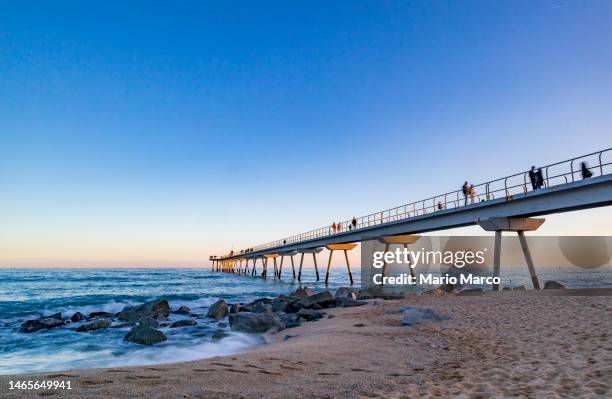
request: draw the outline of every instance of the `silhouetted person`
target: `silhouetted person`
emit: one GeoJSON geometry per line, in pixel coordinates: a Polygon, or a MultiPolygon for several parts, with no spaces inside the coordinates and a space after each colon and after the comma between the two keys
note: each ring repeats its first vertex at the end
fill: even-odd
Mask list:
{"type": "Polygon", "coordinates": [[[544,182],[542,170],[541,168],[538,168],[536,172],[536,188],[538,189],[543,187],[544,186],[544,182]]]}
{"type": "Polygon", "coordinates": [[[462,187],[462,191],[464,198],[464,205],[467,205],[468,201],[468,198],[469,186],[467,181],[465,181],[462,187]]]}
{"type": "Polygon", "coordinates": [[[283,244],[286,244],[286,240],[287,239],[283,240],[283,244]]]}
{"type": "Polygon", "coordinates": [[[532,187],[533,190],[537,189],[537,185],[536,174],[535,166],[532,166],[530,170],[529,171],[529,177],[532,187]]]}
{"type": "Polygon", "coordinates": [[[441,202],[438,202],[437,206],[438,210],[442,210],[443,208],[443,206],[441,202]]]}
{"type": "Polygon", "coordinates": [[[354,230],[355,229],[357,228],[357,221],[355,217],[354,216],[351,223],[354,230]]]}
{"type": "Polygon", "coordinates": [[[582,162],[581,165],[581,174],[583,179],[587,179],[592,177],[592,173],[589,169],[586,163],[587,162],[582,162]]]}

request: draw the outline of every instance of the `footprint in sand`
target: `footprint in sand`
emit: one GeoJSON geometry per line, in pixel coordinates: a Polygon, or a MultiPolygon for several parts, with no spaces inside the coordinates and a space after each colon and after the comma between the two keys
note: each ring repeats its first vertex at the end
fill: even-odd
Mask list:
{"type": "Polygon", "coordinates": [[[257,369],[262,369],[264,368],[254,365],[250,364],[246,364],[243,366],[257,369]]]}
{"type": "Polygon", "coordinates": [[[226,367],[232,367],[235,365],[223,363],[217,362],[212,362],[209,364],[214,365],[226,367]]]}
{"type": "Polygon", "coordinates": [[[223,371],[228,371],[236,373],[248,374],[249,372],[245,370],[241,370],[233,368],[227,368],[223,371]]]}
{"type": "Polygon", "coordinates": [[[296,370],[300,371],[304,369],[300,368],[299,368],[288,365],[282,365],[281,367],[285,369],[296,370]]]}
{"type": "Polygon", "coordinates": [[[279,376],[283,375],[282,373],[278,373],[265,370],[258,370],[260,373],[270,375],[279,375],[279,376]]]}
{"type": "Polygon", "coordinates": [[[78,375],[62,373],[57,373],[55,374],[50,374],[45,376],[45,378],[52,379],[56,378],[60,378],[64,377],[65,378],[74,378],[81,377],[78,375]]]}
{"type": "Polygon", "coordinates": [[[148,380],[159,379],[162,377],[156,376],[138,375],[134,375],[136,376],[129,376],[125,377],[126,379],[141,380],[148,380]]]}
{"type": "Polygon", "coordinates": [[[112,380],[81,380],[80,383],[83,386],[90,386],[106,384],[111,384],[115,382],[112,380]]]}

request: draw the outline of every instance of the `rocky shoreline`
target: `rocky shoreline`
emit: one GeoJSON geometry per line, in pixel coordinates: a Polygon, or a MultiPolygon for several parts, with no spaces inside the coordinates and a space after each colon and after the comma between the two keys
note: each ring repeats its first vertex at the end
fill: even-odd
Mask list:
{"type": "MultiPolygon", "coordinates": [[[[260,298],[248,303],[228,303],[222,298],[210,306],[205,317],[218,321],[220,327],[228,327],[233,331],[257,334],[280,331],[298,326],[305,322],[316,321],[327,315],[322,309],[337,307],[348,307],[361,306],[366,304],[360,291],[349,287],[341,287],[333,294],[329,291],[316,292],[308,288],[300,288],[287,295],[280,295],[274,298],[260,298]],[[229,323],[222,322],[226,317],[229,323]]],[[[134,306],[127,306],[117,313],[98,311],[92,312],[87,315],[77,312],[68,317],[59,312],[51,315],[25,321],[19,328],[19,332],[28,334],[43,330],[62,328],[68,328],[78,333],[85,333],[110,328],[130,328],[123,341],[144,345],[152,345],[166,341],[167,337],[160,328],[178,328],[196,326],[199,315],[191,313],[191,309],[183,304],[172,311],[168,300],[162,298],[134,306]],[[174,321],[170,315],[178,315],[184,317],[174,321]]],[[[228,334],[220,328],[212,334],[213,340],[219,340],[228,334]]]]}
{"type": "MultiPolygon", "coordinates": [[[[227,327],[227,323],[221,321],[227,317],[231,331],[255,334],[274,333],[287,329],[297,327],[306,322],[317,321],[327,315],[324,309],[340,307],[345,308],[367,305],[365,300],[375,298],[386,299],[402,299],[404,294],[388,294],[367,292],[349,287],[338,288],[333,294],[328,290],[317,292],[304,286],[286,295],[280,295],[274,298],[260,298],[248,303],[228,303],[221,298],[209,307],[206,317],[218,321],[220,327],[227,327]]],[[[71,324],[79,326],[73,330],[80,333],[95,331],[108,328],[130,328],[123,341],[143,345],[154,345],[165,341],[169,338],[159,328],[178,328],[196,326],[199,315],[191,313],[191,309],[183,304],[172,311],[167,299],[158,299],[135,306],[126,306],[116,314],[100,311],[92,312],[87,315],[77,312],[69,317],[63,317],[60,312],[40,318],[24,321],[19,330],[22,334],[65,327],[71,324]],[[169,319],[172,314],[188,317],[175,320],[169,319]]],[[[459,294],[483,291],[479,288],[460,289],[447,284],[425,293],[439,295],[454,292],[459,294]]],[[[564,286],[554,281],[546,281],[544,289],[564,289],[564,286]]],[[[220,328],[212,334],[213,340],[221,339],[228,334],[220,328]]],[[[415,314],[413,309],[405,309],[410,315],[408,324],[414,323],[415,314]]],[[[422,316],[426,319],[433,316],[424,309],[422,316]]]]}

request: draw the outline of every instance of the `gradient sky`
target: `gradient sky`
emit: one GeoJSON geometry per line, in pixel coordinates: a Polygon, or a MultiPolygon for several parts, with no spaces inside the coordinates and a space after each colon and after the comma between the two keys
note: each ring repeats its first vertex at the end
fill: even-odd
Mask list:
{"type": "MultiPolygon", "coordinates": [[[[0,2],[0,266],[194,266],[207,264],[208,255],[253,245],[458,188],[466,178],[476,183],[611,146],[612,128],[612,2],[610,1],[493,1],[202,2],[0,2]]],[[[549,217],[541,234],[608,234],[612,212],[609,208],[549,217]]]]}

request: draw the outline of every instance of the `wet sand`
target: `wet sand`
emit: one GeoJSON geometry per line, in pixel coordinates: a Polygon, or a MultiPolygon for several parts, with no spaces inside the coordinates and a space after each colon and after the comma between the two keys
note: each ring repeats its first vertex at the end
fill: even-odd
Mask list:
{"type": "Polygon", "coordinates": [[[16,376],[0,376],[0,397],[7,398],[272,398],[390,398],[440,397],[484,398],[491,397],[602,398],[612,396],[612,290],[551,290],[547,292],[521,291],[462,295],[412,296],[402,300],[369,300],[367,306],[326,310],[335,317],[312,322],[268,336],[270,343],[241,354],[190,362],[150,366],[79,370],[16,376]],[[427,307],[449,317],[446,321],[409,327],[401,325],[401,309],[406,306],[427,307]],[[8,380],[71,380],[72,391],[8,391],[8,380]]]}

